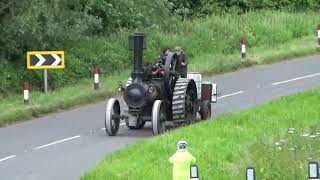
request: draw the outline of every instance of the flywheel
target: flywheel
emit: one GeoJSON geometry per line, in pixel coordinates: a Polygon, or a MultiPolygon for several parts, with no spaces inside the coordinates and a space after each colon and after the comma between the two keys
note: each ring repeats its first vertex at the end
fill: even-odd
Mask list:
{"type": "Polygon", "coordinates": [[[166,96],[167,97],[170,99],[171,99],[173,90],[174,90],[174,86],[178,77],[178,72],[180,67],[178,62],[177,55],[173,53],[170,52],[167,57],[166,60],[164,70],[164,75],[163,80],[164,78],[164,84],[166,96]]]}

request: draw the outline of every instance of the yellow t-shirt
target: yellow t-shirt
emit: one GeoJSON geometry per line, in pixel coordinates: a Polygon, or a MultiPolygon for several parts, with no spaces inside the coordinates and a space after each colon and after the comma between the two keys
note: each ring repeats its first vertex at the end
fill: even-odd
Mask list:
{"type": "Polygon", "coordinates": [[[169,158],[169,162],[173,164],[173,180],[189,180],[190,178],[190,166],[196,162],[196,158],[191,155],[187,150],[178,150],[176,153],[169,158]]]}

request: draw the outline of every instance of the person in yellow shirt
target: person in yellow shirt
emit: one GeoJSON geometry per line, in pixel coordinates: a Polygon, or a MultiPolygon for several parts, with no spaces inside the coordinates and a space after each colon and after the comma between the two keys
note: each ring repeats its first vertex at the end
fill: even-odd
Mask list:
{"type": "Polygon", "coordinates": [[[169,161],[172,165],[173,163],[173,180],[190,180],[190,166],[196,162],[196,159],[192,154],[188,152],[187,147],[187,142],[182,140],[177,143],[177,149],[176,153],[172,155],[169,159],[169,161]]]}

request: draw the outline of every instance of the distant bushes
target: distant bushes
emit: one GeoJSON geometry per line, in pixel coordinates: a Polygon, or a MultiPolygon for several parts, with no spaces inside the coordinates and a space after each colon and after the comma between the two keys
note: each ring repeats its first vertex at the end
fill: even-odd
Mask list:
{"type": "MultiPolygon", "coordinates": [[[[239,52],[239,42],[242,36],[246,36],[248,40],[248,47],[264,45],[274,46],[288,41],[315,33],[315,26],[320,19],[317,13],[291,13],[267,11],[261,12],[252,12],[241,15],[210,16],[211,17],[181,22],[172,27],[169,32],[163,32],[160,28],[154,27],[147,28],[147,49],[145,52],[145,60],[154,62],[159,54],[161,48],[166,47],[182,46],[186,51],[189,56],[192,63],[202,63],[200,62],[194,62],[195,57],[202,54],[230,54],[239,52]]],[[[90,37],[75,43],[66,50],[66,69],[62,70],[50,70],[49,82],[51,87],[56,88],[77,82],[79,79],[84,78],[92,77],[92,70],[93,66],[97,65],[101,68],[103,76],[112,73],[120,73],[125,69],[131,69],[131,58],[127,43],[129,31],[121,31],[105,37],[99,36],[90,37]]],[[[18,63],[11,63],[6,65],[1,73],[0,79],[1,85],[0,91],[4,93],[8,89],[15,89],[20,88],[22,81],[30,81],[36,87],[42,87],[42,71],[30,70],[26,71],[24,66],[18,66],[18,63]]]]}
{"type": "Polygon", "coordinates": [[[156,28],[163,27],[171,27],[166,25],[175,20],[166,5],[167,0],[148,1],[150,0],[60,0],[27,0],[23,1],[7,0],[0,1],[0,73],[0,93],[7,92],[11,92],[19,87],[22,81],[30,80],[34,87],[41,87],[42,71],[26,71],[26,52],[32,50],[65,50],[68,69],[62,71],[58,70],[49,72],[50,77],[54,87],[74,82],[79,79],[87,77],[89,73],[84,70],[96,62],[102,60],[110,63],[108,67],[110,71],[119,67],[111,63],[114,61],[120,61],[126,53],[121,54],[119,49],[112,54],[105,54],[111,50],[118,48],[116,42],[106,45],[104,41],[105,36],[109,38],[112,33],[118,32],[122,29],[141,29],[152,26],[156,28]]]}
{"type": "Polygon", "coordinates": [[[73,46],[73,42],[81,40],[94,35],[109,34],[117,31],[122,28],[129,29],[153,26],[158,26],[162,27],[166,23],[170,23],[174,18],[170,17],[169,10],[165,5],[165,0],[156,1],[142,0],[129,1],[125,0],[91,0],[87,1],[83,0],[29,0],[16,2],[12,0],[5,0],[0,4],[5,7],[0,13],[0,21],[1,25],[0,32],[0,56],[2,60],[6,59],[10,61],[18,61],[27,50],[64,49],[73,46]]]}
{"type": "Polygon", "coordinates": [[[314,10],[319,10],[320,6],[320,0],[170,0],[174,5],[172,10],[176,12],[181,15],[185,12],[189,16],[199,17],[209,15],[215,14],[234,13],[244,13],[249,11],[258,10],[282,10],[294,12],[298,12],[314,10]]]}

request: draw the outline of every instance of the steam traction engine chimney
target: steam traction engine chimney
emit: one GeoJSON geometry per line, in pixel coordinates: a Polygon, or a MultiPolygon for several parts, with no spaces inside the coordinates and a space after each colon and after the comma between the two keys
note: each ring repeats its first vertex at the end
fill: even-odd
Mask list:
{"type": "Polygon", "coordinates": [[[129,48],[131,51],[132,49],[134,54],[133,56],[134,70],[132,76],[133,74],[133,81],[138,82],[136,81],[141,81],[143,76],[142,64],[143,56],[143,49],[147,48],[146,47],[145,38],[145,34],[143,33],[136,33],[133,35],[129,36],[129,48]]]}

